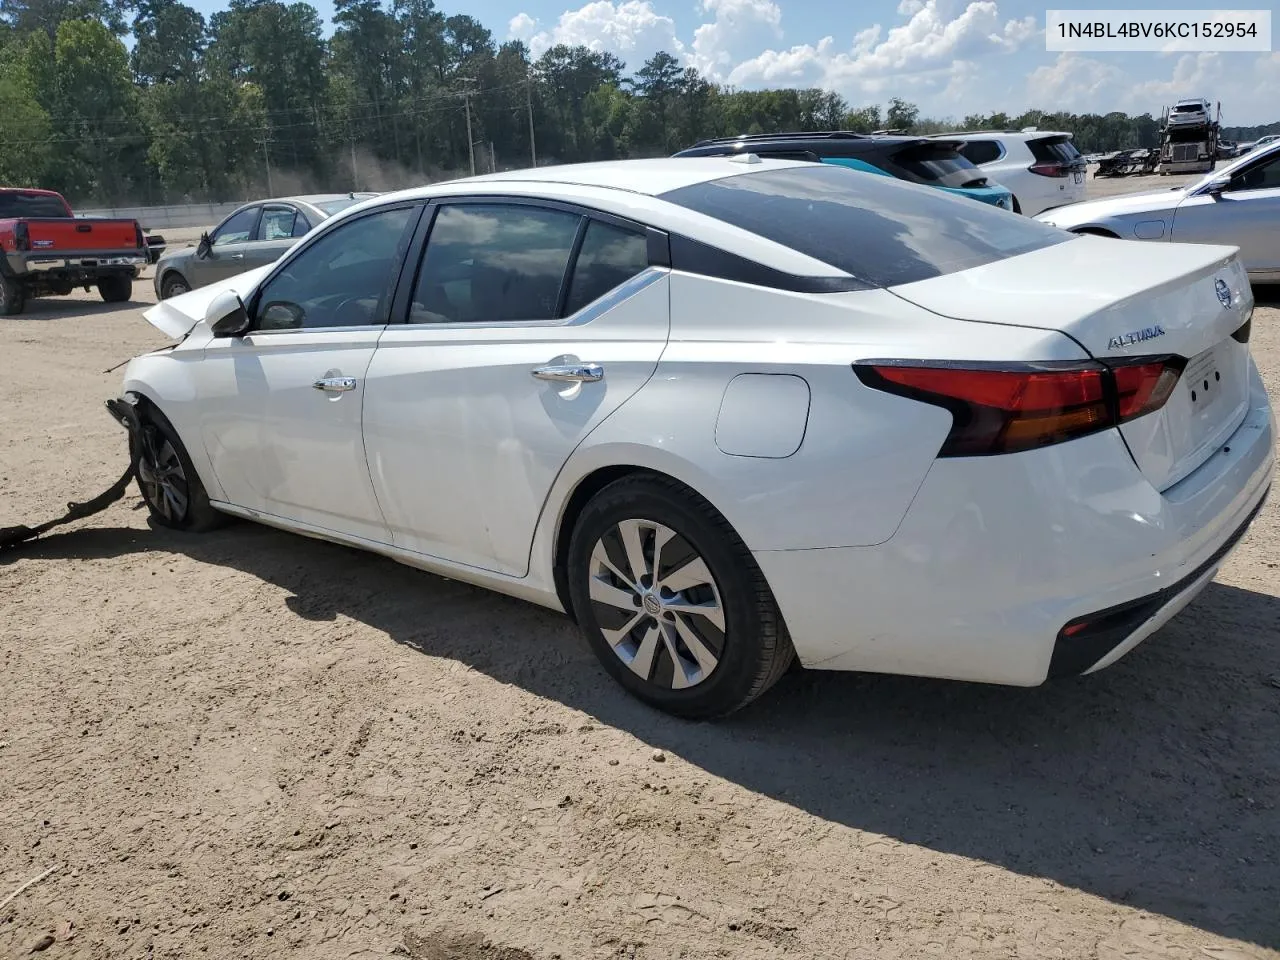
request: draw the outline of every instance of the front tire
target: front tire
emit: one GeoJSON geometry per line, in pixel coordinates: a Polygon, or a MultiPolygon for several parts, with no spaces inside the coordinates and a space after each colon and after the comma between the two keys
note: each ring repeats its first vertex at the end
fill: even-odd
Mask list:
{"type": "Polygon", "coordinates": [[[173,427],[158,410],[151,408],[141,412],[141,435],[131,435],[131,456],[139,490],[154,521],[161,526],[191,532],[202,532],[221,526],[228,518],[213,508],[186,450],[173,427]]]}
{"type": "Polygon", "coordinates": [[[0,274],[0,315],[7,316],[19,315],[24,310],[26,297],[23,287],[16,279],[0,274]]]}
{"type": "Polygon", "coordinates": [[[788,669],[795,654],[772,593],[748,549],[725,519],[706,500],[671,479],[649,475],[621,478],[598,493],[583,509],[571,537],[568,558],[569,591],[573,610],[586,638],[608,672],[633,695],[658,709],[693,720],[722,716],[742,708],[770,688],[788,669]]]}
{"type": "Polygon", "coordinates": [[[103,277],[97,284],[100,295],[105,302],[112,303],[126,302],[131,299],[133,278],[129,276],[119,274],[103,277]]]}
{"type": "Polygon", "coordinates": [[[179,274],[175,272],[171,272],[165,276],[161,286],[161,299],[168,299],[189,292],[191,288],[184,278],[179,274]]]}

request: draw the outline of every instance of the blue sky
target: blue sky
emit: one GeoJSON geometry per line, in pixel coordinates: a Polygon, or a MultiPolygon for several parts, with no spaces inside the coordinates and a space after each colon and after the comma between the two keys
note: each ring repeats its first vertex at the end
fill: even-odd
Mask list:
{"type": "MultiPolygon", "coordinates": [[[[1045,52],[1043,0],[855,0],[854,4],[815,0],[550,0],[475,0],[465,5],[436,0],[445,13],[468,12],[494,31],[497,40],[524,39],[537,55],[555,42],[579,43],[618,54],[632,70],[658,49],[668,50],[715,79],[747,88],[809,84],[837,90],[855,106],[885,102],[893,95],[918,103],[927,116],[953,117],[1004,110],[1014,114],[1030,107],[1078,111],[1153,113],[1179,98],[1201,96],[1222,102],[1224,124],[1257,124],[1280,120],[1280,53],[1159,54],[1155,53],[1095,54],[1045,52]]],[[[1124,0],[1125,9],[1170,9],[1174,0],[1124,0]]],[[[324,18],[331,14],[331,0],[313,0],[324,18]]],[[[1054,6],[1069,8],[1122,6],[1063,2],[1054,6]]],[[[195,3],[208,14],[222,5],[210,0],[195,3]]],[[[1221,5],[1202,0],[1202,8],[1221,5]]]]}

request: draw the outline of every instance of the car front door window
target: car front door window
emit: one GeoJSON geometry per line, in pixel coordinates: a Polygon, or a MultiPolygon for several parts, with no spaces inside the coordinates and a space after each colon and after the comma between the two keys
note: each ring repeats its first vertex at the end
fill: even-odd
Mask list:
{"type": "Polygon", "coordinates": [[[384,323],[391,285],[407,240],[409,225],[418,208],[401,207],[369,213],[329,231],[289,260],[263,287],[257,299],[257,330],[265,332],[292,329],[361,326],[384,323]]]}
{"type": "Polygon", "coordinates": [[[1228,186],[1226,192],[1233,193],[1239,193],[1248,191],[1280,188],[1280,154],[1265,162],[1255,165],[1233,177],[1228,186]]]}
{"type": "Polygon", "coordinates": [[[259,208],[253,207],[241,211],[235,214],[217,228],[212,238],[212,246],[217,247],[248,242],[253,235],[259,212],[259,208]]]}

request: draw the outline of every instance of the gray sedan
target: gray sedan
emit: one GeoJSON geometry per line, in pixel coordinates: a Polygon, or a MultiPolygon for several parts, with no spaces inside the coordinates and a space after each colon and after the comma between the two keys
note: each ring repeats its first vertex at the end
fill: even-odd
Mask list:
{"type": "Polygon", "coordinates": [[[1280,141],[1249,153],[1221,169],[1188,186],[1165,191],[1082,202],[1046,211],[1036,219],[1072,231],[1127,239],[1232,245],[1240,248],[1240,256],[1253,282],[1280,282],[1280,141]]]}
{"type": "Polygon", "coordinates": [[[158,299],[165,299],[275,261],[299,239],[322,221],[359,202],[378,195],[374,192],[301,196],[251,202],[238,207],[210,232],[203,234],[197,245],[167,251],[157,263],[153,280],[158,299]]]}

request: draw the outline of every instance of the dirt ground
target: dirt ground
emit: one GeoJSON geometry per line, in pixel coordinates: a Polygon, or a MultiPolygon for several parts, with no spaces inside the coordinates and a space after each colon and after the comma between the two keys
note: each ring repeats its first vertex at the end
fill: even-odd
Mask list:
{"type": "MultiPolygon", "coordinates": [[[[1212,586],[1181,616],[1109,671],[1029,691],[875,676],[793,673],[754,707],[723,723],[690,725],[652,712],[621,695],[563,617],[345,549],[243,523],[197,538],[150,529],[133,490],[108,512],[0,560],[0,957],[171,958],[339,958],[399,955],[424,960],[576,960],[580,958],[1169,958],[1280,958],[1280,507],[1274,497],[1212,586]]],[[[124,434],[102,408],[121,378],[105,369],[164,341],[139,316],[150,282],[141,282],[136,305],[113,311],[90,296],[36,301],[23,316],[0,320],[0,525],[41,520],[108,485],[124,467],[124,434]]],[[[1280,395],[1280,296],[1260,289],[1252,344],[1273,395],[1280,395]]],[[[1126,187],[1164,188],[1169,177],[1127,181],[1126,187]]]]}

